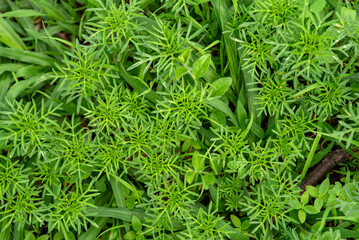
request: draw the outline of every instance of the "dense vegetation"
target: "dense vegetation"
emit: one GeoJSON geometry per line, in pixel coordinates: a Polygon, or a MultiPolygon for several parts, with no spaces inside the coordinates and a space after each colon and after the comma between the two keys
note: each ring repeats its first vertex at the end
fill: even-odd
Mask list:
{"type": "Polygon", "coordinates": [[[81,0],[0,0],[0,216],[0,239],[28,240],[161,239],[324,239],[359,239],[359,185],[358,162],[359,132],[359,28],[359,0],[81,0]]]}

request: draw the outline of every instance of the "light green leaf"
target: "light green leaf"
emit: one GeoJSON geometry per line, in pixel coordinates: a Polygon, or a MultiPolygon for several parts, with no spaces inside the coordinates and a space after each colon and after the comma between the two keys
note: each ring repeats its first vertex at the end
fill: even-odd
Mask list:
{"type": "Polygon", "coordinates": [[[178,67],[175,72],[175,78],[178,80],[185,74],[188,72],[188,69],[184,67],[178,67]]]}
{"type": "Polygon", "coordinates": [[[189,49],[187,50],[181,54],[178,58],[183,64],[187,64],[190,57],[190,56],[192,49],[189,49]]]}
{"type": "Polygon", "coordinates": [[[241,228],[241,223],[240,219],[236,216],[232,214],[231,213],[230,218],[234,226],[238,228],[241,228]]]}
{"type": "Polygon", "coordinates": [[[15,48],[21,50],[26,50],[26,47],[24,43],[17,33],[15,31],[8,23],[6,20],[0,17],[0,41],[2,42],[11,48],[15,48]]]}
{"type": "Polygon", "coordinates": [[[349,22],[353,22],[356,18],[356,10],[350,9],[346,7],[341,7],[341,15],[345,21],[349,22]]]}
{"type": "Polygon", "coordinates": [[[36,17],[46,15],[44,14],[39,12],[31,9],[20,9],[22,10],[18,10],[7,12],[6,12],[0,15],[0,17],[36,17]]]}
{"type": "Polygon", "coordinates": [[[329,178],[326,178],[321,184],[319,188],[319,195],[323,196],[324,195],[328,192],[330,183],[329,180],[329,178]]]}
{"type": "Polygon", "coordinates": [[[309,205],[308,205],[304,207],[305,212],[309,214],[315,214],[319,213],[320,210],[319,210],[313,206],[309,205]]]}
{"type": "Polygon", "coordinates": [[[301,197],[301,202],[304,206],[305,205],[308,203],[309,199],[309,194],[307,190],[306,193],[305,191],[301,197]]]}
{"type": "Polygon", "coordinates": [[[221,96],[225,94],[228,90],[230,87],[232,83],[232,78],[230,77],[224,77],[226,78],[221,78],[212,83],[211,86],[210,90],[212,90],[212,96],[221,96]]]}
{"type": "Polygon", "coordinates": [[[314,203],[314,207],[319,210],[321,210],[321,209],[323,206],[324,202],[322,198],[317,198],[314,203]]]}
{"type": "Polygon", "coordinates": [[[187,171],[186,177],[187,183],[192,183],[193,180],[196,173],[195,171],[187,171]]]}
{"type": "Polygon", "coordinates": [[[48,240],[50,236],[48,235],[43,235],[39,237],[35,240],[48,240]]]}
{"type": "Polygon", "coordinates": [[[137,235],[136,234],[134,231],[129,231],[131,232],[127,232],[124,236],[123,238],[126,240],[135,240],[137,235]]]}
{"type": "Polygon", "coordinates": [[[317,134],[317,135],[314,141],[305,163],[305,165],[303,169],[302,174],[300,179],[303,180],[311,164],[313,158],[318,146],[320,138],[321,138],[321,134],[317,134]]]}
{"type": "Polygon", "coordinates": [[[209,183],[210,184],[212,184],[213,185],[215,181],[215,177],[214,175],[204,174],[206,175],[202,175],[203,184],[203,188],[206,190],[208,190],[209,183]]]}
{"type": "Polygon", "coordinates": [[[310,6],[310,10],[313,12],[320,13],[318,12],[322,11],[326,4],[326,0],[318,0],[316,1],[310,6]]]}
{"type": "Polygon", "coordinates": [[[132,219],[131,223],[133,228],[136,232],[140,232],[142,229],[142,224],[140,220],[137,216],[134,215],[133,217],[132,215],[132,219]]]}
{"type": "Polygon", "coordinates": [[[194,74],[196,78],[200,78],[203,77],[207,70],[209,66],[211,59],[210,54],[207,54],[197,59],[193,65],[193,69],[192,73],[194,74]]]}
{"type": "Polygon", "coordinates": [[[319,196],[318,189],[312,186],[308,185],[307,187],[306,185],[306,189],[310,195],[311,196],[315,198],[317,198],[319,196]]]}
{"type": "Polygon", "coordinates": [[[306,219],[306,212],[304,210],[300,209],[298,212],[298,217],[301,223],[304,223],[306,219]]]}
{"type": "Polygon", "coordinates": [[[229,169],[233,171],[238,169],[240,166],[240,162],[236,161],[230,161],[227,165],[229,169]]]}
{"type": "Polygon", "coordinates": [[[192,157],[192,164],[194,169],[198,172],[204,170],[204,156],[197,152],[194,152],[193,156],[192,157]]]}

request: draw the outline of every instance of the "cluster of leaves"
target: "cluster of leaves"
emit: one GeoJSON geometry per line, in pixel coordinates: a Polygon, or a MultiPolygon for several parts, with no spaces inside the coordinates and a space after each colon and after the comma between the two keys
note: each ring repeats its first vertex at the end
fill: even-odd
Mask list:
{"type": "Polygon", "coordinates": [[[356,12],[358,1],[312,0],[191,0],[167,1],[145,0],[70,0],[64,1],[0,0],[0,43],[0,138],[0,239],[214,239],[330,239],[359,238],[358,197],[359,193],[357,155],[359,144],[359,85],[358,76],[359,17],[356,12]],[[299,185],[311,168],[333,149],[343,148],[352,155],[351,161],[339,167],[318,186],[309,186],[302,192],[299,185]]]}

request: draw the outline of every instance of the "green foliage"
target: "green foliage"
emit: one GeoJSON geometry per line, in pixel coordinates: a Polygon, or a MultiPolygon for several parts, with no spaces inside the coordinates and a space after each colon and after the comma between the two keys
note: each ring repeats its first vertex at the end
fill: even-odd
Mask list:
{"type": "Polygon", "coordinates": [[[40,240],[153,239],[358,239],[359,186],[358,182],[359,112],[358,50],[359,38],[358,1],[290,0],[180,0],[176,1],[134,0],[66,0],[62,1],[0,0],[0,186],[0,239],[36,239],[40,240]],[[351,154],[351,158],[332,169],[319,182],[300,190],[301,180],[311,176],[315,167],[330,152],[340,148],[351,154]]]}

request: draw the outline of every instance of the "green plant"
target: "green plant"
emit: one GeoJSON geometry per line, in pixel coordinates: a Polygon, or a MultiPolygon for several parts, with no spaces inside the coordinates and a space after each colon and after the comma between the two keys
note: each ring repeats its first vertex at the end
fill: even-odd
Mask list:
{"type": "Polygon", "coordinates": [[[184,0],[174,1],[134,0],[66,0],[62,1],[0,0],[0,211],[0,239],[55,239],[60,240],[129,239],[333,239],[358,238],[358,117],[359,84],[358,80],[358,1],[310,0],[184,0]]]}

